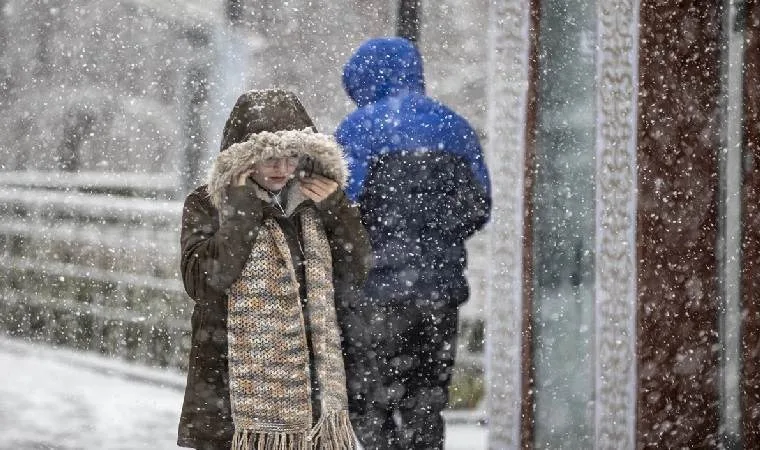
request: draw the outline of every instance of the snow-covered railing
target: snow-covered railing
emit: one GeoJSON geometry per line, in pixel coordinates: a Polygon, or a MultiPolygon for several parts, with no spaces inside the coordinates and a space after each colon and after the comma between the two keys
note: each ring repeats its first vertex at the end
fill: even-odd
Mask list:
{"type": "Polygon", "coordinates": [[[0,327],[10,334],[30,337],[51,343],[112,355],[153,365],[185,368],[189,343],[189,316],[191,308],[178,277],[180,202],[157,199],[173,197],[176,188],[173,177],[160,175],[123,174],[17,172],[0,172],[0,290],[0,327]]]}
{"type": "MultiPolygon", "coordinates": [[[[181,284],[179,274],[179,229],[182,205],[180,201],[162,200],[177,190],[171,177],[162,175],[78,173],[0,172],[0,329],[13,335],[115,356],[151,365],[186,368],[189,343],[189,318],[192,308],[181,284]]],[[[483,321],[479,298],[481,286],[474,282],[473,298],[463,310],[452,404],[472,406],[482,370],[483,321]]],[[[474,256],[470,271],[477,274],[470,280],[481,281],[479,260],[474,256]]],[[[481,254],[480,243],[474,242],[472,254],[481,254]]]]}
{"type": "Polygon", "coordinates": [[[58,190],[115,193],[123,195],[148,197],[153,198],[169,198],[173,197],[180,183],[175,175],[147,173],[103,172],[19,171],[0,171],[0,187],[46,188],[58,190]]]}

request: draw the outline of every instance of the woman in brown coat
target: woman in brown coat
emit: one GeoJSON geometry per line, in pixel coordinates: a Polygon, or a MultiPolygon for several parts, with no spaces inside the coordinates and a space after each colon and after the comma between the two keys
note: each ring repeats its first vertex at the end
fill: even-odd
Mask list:
{"type": "Polygon", "coordinates": [[[361,288],[367,273],[370,250],[368,238],[356,208],[348,202],[343,192],[348,170],[341,150],[331,137],[314,132],[314,125],[296,96],[283,90],[250,91],[239,98],[226,123],[220,153],[212,168],[208,184],[198,188],[185,199],[181,237],[181,270],[186,291],[195,302],[188,379],[179,428],[178,445],[197,449],[250,448],[304,449],[317,448],[353,449],[356,441],[348,419],[345,375],[336,308],[361,288]]]}

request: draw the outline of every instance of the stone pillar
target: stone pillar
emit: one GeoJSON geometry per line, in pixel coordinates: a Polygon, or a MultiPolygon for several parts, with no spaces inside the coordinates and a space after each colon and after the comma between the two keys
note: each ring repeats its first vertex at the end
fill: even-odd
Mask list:
{"type": "Polygon", "coordinates": [[[635,449],[636,367],[635,363],[636,345],[636,154],[638,42],[638,0],[598,1],[596,116],[596,156],[595,338],[595,380],[594,449],[635,449]]]}
{"type": "Polygon", "coordinates": [[[717,290],[716,269],[718,158],[720,147],[721,44],[722,2],[668,2],[642,0],[640,5],[639,74],[637,246],[638,301],[638,355],[637,446],[650,448],[715,447],[718,437],[719,411],[719,355],[718,322],[720,303],[717,290]]]}
{"type": "Polygon", "coordinates": [[[532,26],[534,2],[527,0],[497,0],[490,3],[488,42],[489,46],[488,82],[487,157],[493,181],[493,209],[489,232],[491,239],[491,261],[486,312],[486,389],[489,423],[489,449],[530,447],[531,407],[529,384],[530,364],[529,351],[531,343],[529,332],[530,293],[531,279],[525,275],[529,273],[530,237],[528,227],[530,206],[526,161],[530,160],[532,141],[532,110],[531,101],[533,64],[532,26]]]}

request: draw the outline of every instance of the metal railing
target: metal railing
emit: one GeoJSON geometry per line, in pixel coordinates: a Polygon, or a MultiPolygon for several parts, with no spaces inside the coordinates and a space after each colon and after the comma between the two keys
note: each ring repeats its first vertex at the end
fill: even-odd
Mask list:
{"type": "Polygon", "coordinates": [[[174,186],[162,175],[128,174],[71,174],[28,172],[2,172],[0,176],[0,313],[0,327],[8,334],[99,353],[155,366],[185,369],[190,342],[189,317],[192,308],[178,277],[180,202],[160,199],[172,197],[174,186]]]}
{"type": "MultiPolygon", "coordinates": [[[[182,203],[164,199],[173,197],[175,188],[164,175],[126,174],[71,174],[28,172],[0,172],[0,330],[11,335],[121,358],[147,365],[186,370],[190,339],[190,318],[192,303],[182,288],[179,273],[179,231],[182,203]]],[[[460,322],[460,334],[452,404],[458,407],[473,407],[482,393],[483,320],[478,310],[465,311],[460,322]]]]}

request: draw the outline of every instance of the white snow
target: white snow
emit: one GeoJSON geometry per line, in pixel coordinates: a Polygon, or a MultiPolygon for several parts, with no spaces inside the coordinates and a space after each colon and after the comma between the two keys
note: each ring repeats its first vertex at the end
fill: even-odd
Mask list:
{"type": "Polygon", "coordinates": [[[121,364],[109,365],[110,361],[94,357],[79,356],[70,351],[46,349],[35,345],[21,344],[3,339],[0,344],[0,410],[0,449],[165,449],[175,448],[177,420],[182,400],[181,391],[177,388],[141,380],[138,375],[158,376],[149,370],[119,371],[121,364]]]}
{"type": "MultiPolygon", "coordinates": [[[[0,441],[0,450],[46,449],[122,449],[126,450],[149,449],[176,449],[176,431],[185,380],[183,375],[173,371],[148,368],[90,354],[84,354],[65,349],[57,349],[1,337],[0,342],[0,441]]],[[[476,450],[486,448],[486,428],[458,421],[447,426],[446,450],[476,450]]]]}
{"type": "Polygon", "coordinates": [[[182,208],[182,202],[100,195],[39,189],[25,189],[21,190],[11,187],[0,187],[0,204],[7,205],[22,205],[29,210],[43,211],[51,205],[56,205],[57,210],[65,211],[74,214],[81,214],[90,217],[98,217],[102,220],[112,219],[118,219],[124,222],[145,223],[167,223],[176,224],[180,223],[182,208]]]}
{"type": "Polygon", "coordinates": [[[54,188],[63,189],[68,188],[75,189],[85,187],[93,187],[113,189],[148,190],[167,191],[174,190],[181,184],[177,174],[155,173],[107,172],[84,171],[75,172],[21,170],[17,171],[0,171],[0,185],[7,186],[17,186],[29,188],[54,188]]]}

